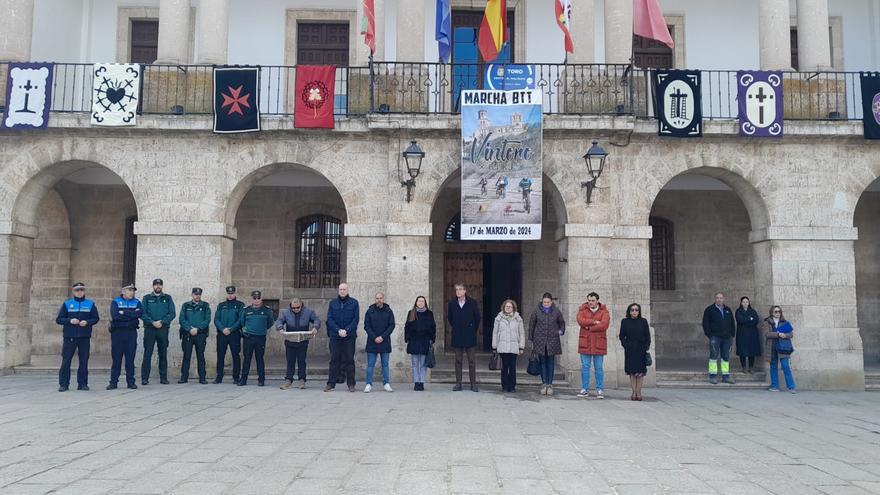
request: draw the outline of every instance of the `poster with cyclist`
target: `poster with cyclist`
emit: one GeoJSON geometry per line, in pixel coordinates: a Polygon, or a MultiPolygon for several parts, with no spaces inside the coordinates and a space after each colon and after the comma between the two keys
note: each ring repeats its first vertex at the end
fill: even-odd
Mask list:
{"type": "Polygon", "coordinates": [[[541,238],[542,209],[542,96],[540,90],[523,89],[510,91],[482,90],[462,90],[461,103],[462,152],[461,157],[461,240],[535,240],[541,238]]]}

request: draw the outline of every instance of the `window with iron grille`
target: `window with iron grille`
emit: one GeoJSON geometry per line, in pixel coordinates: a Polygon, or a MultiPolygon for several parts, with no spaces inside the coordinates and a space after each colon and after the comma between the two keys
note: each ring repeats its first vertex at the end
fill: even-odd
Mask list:
{"type": "Polygon", "coordinates": [[[341,281],[342,251],[342,224],[340,220],[333,217],[321,215],[314,215],[301,218],[297,221],[296,288],[331,288],[337,286],[341,281]]]}
{"type": "Polygon", "coordinates": [[[653,234],[650,244],[649,258],[650,262],[650,277],[651,289],[658,290],[675,290],[674,244],[673,225],[671,221],[661,218],[651,216],[649,221],[653,234]]]}
{"type": "Polygon", "coordinates": [[[134,283],[136,272],[137,246],[137,237],[134,233],[134,223],[137,222],[137,216],[131,216],[126,219],[123,252],[123,263],[122,284],[134,283]]]}

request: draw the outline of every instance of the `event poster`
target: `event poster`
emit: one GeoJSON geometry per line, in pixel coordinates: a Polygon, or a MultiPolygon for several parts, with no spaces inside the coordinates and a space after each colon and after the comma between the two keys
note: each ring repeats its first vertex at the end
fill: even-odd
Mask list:
{"type": "Polygon", "coordinates": [[[490,90],[468,90],[462,92],[461,100],[462,134],[461,177],[461,240],[536,240],[541,238],[542,210],[542,93],[538,90],[494,91],[490,90]]]}

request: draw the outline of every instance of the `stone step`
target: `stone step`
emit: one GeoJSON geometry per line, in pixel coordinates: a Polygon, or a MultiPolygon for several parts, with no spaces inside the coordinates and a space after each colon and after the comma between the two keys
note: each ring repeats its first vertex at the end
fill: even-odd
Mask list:
{"type": "MultiPolygon", "coordinates": [[[[454,368],[436,368],[431,371],[430,378],[430,383],[445,383],[450,384],[455,383],[455,372],[454,368]]],[[[500,383],[500,371],[495,371],[477,368],[477,383],[500,383]]],[[[516,375],[517,385],[521,384],[527,386],[541,386],[541,380],[539,376],[532,376],[522,370],[518,370],[516,375]]],[[[554,375],[554,388],[569,388],[569,384],[563,373],[557,372],[554,375]]],[[[463,380],[468,381],[468,372],[466,368],[463,371],[463,380]]]]}
{"type": "Polygon", "coordinates": [[[708,378],[706,372],[694,371],[661,371],[656,371],[657,385],[658,388],[681,388],[692,389],[727,388],[750,389],[762,389],[767,387],[766,382],[766,373],[762,371],[756,372],[752,374],[738,373],[731,373],[736,382],[735,384],[719,383],[715,385],[708,382],[708,378]]]}
{"type": "Polygon", "coordinates": [[[880,373],[865,373],[865,387],[866,391],[871,391],[880,392],[880,373]]]}

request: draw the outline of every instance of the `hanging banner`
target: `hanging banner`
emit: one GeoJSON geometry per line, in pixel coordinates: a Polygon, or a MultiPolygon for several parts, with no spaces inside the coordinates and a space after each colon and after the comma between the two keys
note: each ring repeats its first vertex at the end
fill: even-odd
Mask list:
{"type": "Polygon", "coordinates": [[[54,65],[50,63],[9,63],[9,69],[6,90],[6,104],[5,115],[2,122],[4,128],[34,128],[45,129],[48,123],[53,80],[52,76],[54,65]]]}
{"type": "Polygon", "coordinates": [[[862,98],[864,137],[867,139],[880,139],[880,73],[876,72],[864,72],[860,74],[860,81],[862,98]]]}
{"type": "Polygon", "coordinates": [[[542,218],[542,96],[540,90],[496,91],[483,90],[467,90],[461,92],[462,144],[461,167],[461,240],[496,240],[507,241],[540,239],[542,218]]]}
{"type": "Polygon", "coordinates": [[[141,69],[139,64],[99,64],[94,64],[93,73],[93,100],[91,120],[91,125],[102,126],[135,126],[140,92],[140,73],[141,69]]]}
{"type": "Polygon", "coordinates": [[[657,99],[658,135],[662,136],[683,137],[702,137],[701,88],[701,78],[700,71],[684,70],[656,70],[654,74],[655,94],[657,99]]]}
{"type": "Polygon", "coordinates": [[[737,71],[739,135],[745,137],[783,137],[783,95],[782,72],[752,71],[737,71]]]}
{"type": "Polygon", "coordinates": [[[214,68],[214,133],[233,133],[256,132],[261,130],[259,103],[259,68],[234,68],[214,68]]]}

